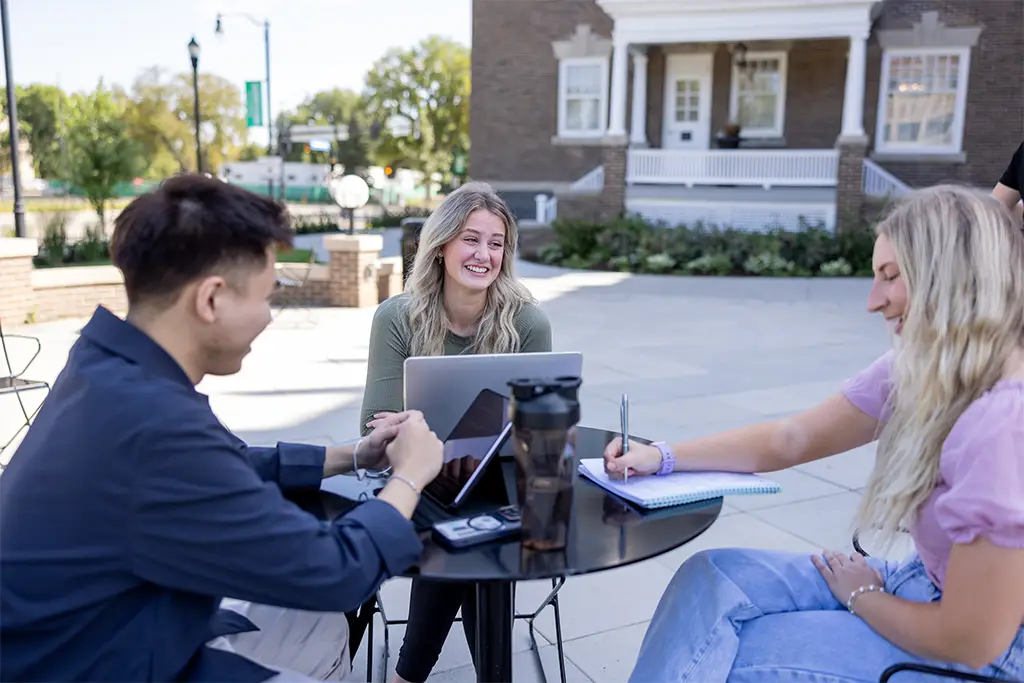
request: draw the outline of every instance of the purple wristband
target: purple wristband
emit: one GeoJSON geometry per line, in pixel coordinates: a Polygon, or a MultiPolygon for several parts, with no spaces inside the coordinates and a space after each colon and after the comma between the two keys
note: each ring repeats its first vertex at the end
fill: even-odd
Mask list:
{"type": "Polygon", "coordinates": [[[656,442],[651,444],[659,450],[661,454],[661,464],[660,468],[655,474],[658,476],[665,475],[673,472],[675,467],[675,455],[671,448],[664,442],[656,442]]]}

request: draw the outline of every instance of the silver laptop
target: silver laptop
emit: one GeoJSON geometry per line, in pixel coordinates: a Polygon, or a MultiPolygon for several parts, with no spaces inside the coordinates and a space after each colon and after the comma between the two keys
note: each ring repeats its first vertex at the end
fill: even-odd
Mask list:
{"type": "Polygon", "coordinates": [[[447,440],[452,430],[482,390],[488,389],[505,397],[509,396],[508,382],[513,379],[522,378],[573,376],[582,377],[582,354],[578,352],[545,352],[541,353],[485,354],[450,356],[409,357],[404,362],[404,409],[421,411],[430,427],[442,441],[447,440]]]}

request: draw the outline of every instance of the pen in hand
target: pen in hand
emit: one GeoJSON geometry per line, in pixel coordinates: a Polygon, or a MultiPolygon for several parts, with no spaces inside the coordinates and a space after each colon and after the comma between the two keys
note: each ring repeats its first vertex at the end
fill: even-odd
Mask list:
{"type": "MultiPolygon", "coordinates": [[[[624,393],[622,396],[620,410],[621,436],[622,445],[620,458],[628,452],[629,447],[628,434],[629,430],[628,423],[628,396],[624,393]]],[[[624,483],[628,482],[628,466],[623,467],[622,475],[624,483]]]]}

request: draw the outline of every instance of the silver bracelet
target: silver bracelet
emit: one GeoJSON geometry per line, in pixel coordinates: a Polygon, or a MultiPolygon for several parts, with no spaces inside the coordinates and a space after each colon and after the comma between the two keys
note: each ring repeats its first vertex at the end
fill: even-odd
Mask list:
{"type": "Polygon", "coordinates": [[[851,614],[856,614],[853,608],[856,599],[864,593],[877,592],[886,593],[884,586],[880,586],[873,584],[860,587],[852,592],[846,603],[846,607],[851,614]]]}
{"type": "Polygon", "coordinates": [[[363,437],[358,440],[353,450],[353,471],[358,480],[362,481],[366,478],[375,479],[379,479],[387,477],[391,469],[391,465],[379,470],[371,470],[364,468],[359,468],[357,458],[358,449],[367,437],[363,437]]]}
{"type": "Polygon", "coordinates": [[[421,495],[421,490],[413,481],[406,477],[400,474],[392,473],[389,479],[397,480],[401,481],[407,485],[415,492],[417,496],[421,495]]]}
{"type": "Polygon", "coordinates": [[[355,445],[353,449],[353,470],[358,480],[361,481],[366,477],[366,469],[359,469],[357,458],[358,449],[365,439],[360,438],[355,445]]]}

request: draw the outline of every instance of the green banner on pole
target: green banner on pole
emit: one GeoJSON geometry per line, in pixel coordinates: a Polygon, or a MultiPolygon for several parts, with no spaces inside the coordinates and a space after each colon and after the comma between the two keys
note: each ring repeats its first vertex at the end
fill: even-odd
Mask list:
{"type": "Polygon", "coordinates": [[[262,81],[247,81],[246,87],[247,127],[258,127],[264,125],[263,112],[262,81]]]}

